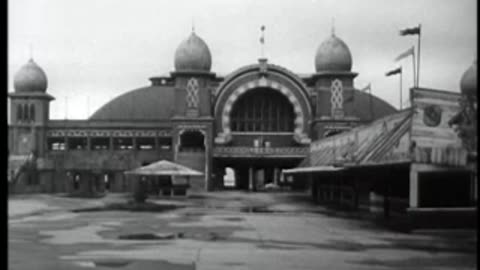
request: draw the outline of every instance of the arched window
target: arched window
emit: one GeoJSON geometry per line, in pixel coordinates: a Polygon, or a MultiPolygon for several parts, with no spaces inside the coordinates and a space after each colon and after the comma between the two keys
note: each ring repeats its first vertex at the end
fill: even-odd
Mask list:
{"type": "Polygon", "coordinates": [[[293,107],[287,98],[277,91],[267,88],[260,88],[249,91],[239,98],[233,107],[231,115],[232,131],[249,132],[292,132],[294,128],[294,114],[293,107]]]}
{"type": "Polygon", "coordinates": [[[23,106],[19,104],[17,106],[17,118],[19,121],[23,121],[24,120],[23,111],[23,106]]]}
{"type": "Polygon", "coordinates": [[[24,104],[23,107],[23,116],[25,121],[28,121],[30,118],[29,113],[29,109],[28,104],[24,104]]]}
{"type": "Polygon", "coordinates": [[[205,138],[203,134],[199,131],[195,130],[189,130],[183,132],[180,137],[180,147],[179,151],[193,152],[204,151],[205,149],[205,141],[204,143],[205,138]]]}
{"type": "Polygon", "coordinates": [[[30,104],[30,115],[29,113],[30,119],[31,121],[35,121],[35,108],[34,104],[30,104]]]}

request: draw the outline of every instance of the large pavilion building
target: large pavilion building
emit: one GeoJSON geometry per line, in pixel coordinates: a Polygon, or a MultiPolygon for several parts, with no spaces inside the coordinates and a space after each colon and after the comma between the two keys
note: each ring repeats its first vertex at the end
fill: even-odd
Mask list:
{"type": "Polygon", "coordinates": [[[240,67],[223,78],[211,71],[212,56],[206,42],[193,32],[178,47],[174,56],[174,70],[167,76],[156,76],[149,78],[149,85],[132,90],[111,100],[85,120],[54,120],[49,118],[49,103],[55,100],[47,91],[47,74],[31,58],[14,77],[14,92],[9,93],[11,104],[11,117],[8,131],[9,159],[9,174],[13,190],[20,192],[67,192],[92,189],[118,192],[130,190],[131,182],[123,172],[163,159],[170,160],[203,172],[204,176],[190,179],[190,187],[195,190],[214,190],[223,188],[225,169],[230,168],[235,172],[235,188],[253,191],[270,182],[281,184],[281,170],[297,167],[309,154],[311,142],[345,131],[397,112],[394,107],[377,97],[356,89],[354,80],[358,73],[352,71],[352,55],[347,45],[333,33],[319,47],[313,60],[315,71],[307,75],[302,75],[262,58],[250,65],[240,67]]]}

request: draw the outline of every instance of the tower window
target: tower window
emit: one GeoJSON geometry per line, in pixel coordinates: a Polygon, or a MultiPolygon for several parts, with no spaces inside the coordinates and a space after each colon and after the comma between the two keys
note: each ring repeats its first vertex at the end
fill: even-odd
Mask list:
{"type": "Polygon", "coordinates": [[[29,113],[30,119],[28,120],[35,121],[35,108],[34,104],[30,104],[30,109],[29,113]]]}
{"type": "Polygon", "coordinates": [[[29,113],[29,109],[28,104],[24,104],[23,107],[23,117],[25,118],[22,118],[26,121],[28,121],[30,118],[29,113]]]}
{"type": "Polygon", "coordinates": [[[24,120],[23,111],[22,105],[18,104],[20,105],[17,105],[17,118],[19,121],[23,121],[24,120]]]}

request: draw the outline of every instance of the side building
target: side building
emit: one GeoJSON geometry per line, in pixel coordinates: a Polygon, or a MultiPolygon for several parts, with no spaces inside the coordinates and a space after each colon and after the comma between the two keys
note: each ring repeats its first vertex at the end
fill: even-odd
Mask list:
{"type": "Polygon", "coordinates": [[[411,107],[376,120],[369,124],[356,127],[351,130],[331,137],[318,139],[311,144],[309,157],[298,167],[284,172],[299,180],[310,181],[311,193],[314,200],[321,203],[368,211],[374,215],[410,226],[423,227],[476,227],[478,191],[477,160],[477,61],[464,73],[460,83],[461,93],[425,88],[410,88],[411,107]]]}

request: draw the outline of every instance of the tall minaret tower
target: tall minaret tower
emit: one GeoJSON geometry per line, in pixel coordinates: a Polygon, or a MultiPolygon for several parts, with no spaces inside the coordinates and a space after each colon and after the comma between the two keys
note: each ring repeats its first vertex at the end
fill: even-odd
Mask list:
{"type": "Polygon", "coordinates": [[[24,64],[15,75],[14,80],[14,92],[8,94],[11,102],[10,111],[9,140],[9,155],[28,155],[33,154],[37,157],[44,156],[45,152],[46,130],[49,117],[49,104],[54,98],[50,95],[46,93],[47,85],[47,76],[41,67],[31,58],[25,65],[24,64]]]}

